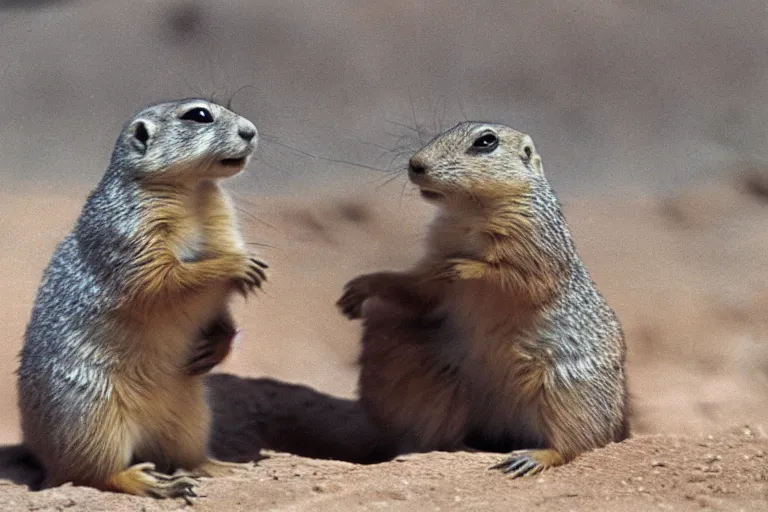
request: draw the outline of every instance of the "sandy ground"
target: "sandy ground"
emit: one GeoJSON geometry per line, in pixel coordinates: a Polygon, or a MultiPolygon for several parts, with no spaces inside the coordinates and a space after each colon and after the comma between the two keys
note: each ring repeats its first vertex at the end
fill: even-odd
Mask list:
{"type": "MultiPolygon", "coordinates": [[[[245,336],[211,381],[216,421],[213,450],[223,458],[246,460],[267,456],[247,473],[203,483],[195,506],[203,510],[473,509],[501,510],[516,505],[546,510],[688,509],[764,510],[768,494],[768,278],[768,198],[765,172],[735,173],[730,180],[702,184],[677,195],[665,197],[630,195],[620,199],[567,201],[564,206],[579,247],[600,288],[620,314],[628,337],[633,439],[580,457],[576,462],[537,478],[513,482],[487,469],[500,455],[473,453],[412,455],[377,465],[356,464],[387,455],[387,448],[354,402],[358,326],[341,318],[333,304],[345,280],[361,272],[382,268],[403,268],[419,254],[423,229],[432,212],[399,178],[384,187],[371,183],[300,198],[252,198],[235,193],[247,241],[272,264],[273,273],[265,294],[235,308],[245,336]]],[[[54,196],[5,195],[0,196],[1,322],[7,340],[0,366],[1,441],[9,444],[0,455],[0,510],[166,510],[185,506],[177,501],[158,502],[70,487],[30,493],[23,484],[33,479],[22,451],[12,445],[19,440],[13,373],[18,349],[40,275],[54,247],[76,217],[86,191],[74,190],[54,196]]]]}
{"type": "MultiPolygon", "coordinates": [[[[199,491],[206,496],[195,500],[195,509],[203,511],[232,510],[302,510],[311,511],[362,510],[508,510],[512,509],[558,511],[586,510],[595,511],[633,510],[764,510],[768,499],[768,442],[748,428],[711,437],[644,436],[585,455],[567,466],[555,469],[539,477],[513,481],[486,468],[498,459],[497,455],[440,452],[400,457],[393,461],[374,466],[364,466],[335,461],[321,461],[272,452],[254,468],[237,476],[205,481],[199,491]]],[[[177,510],[186,506],[178,501],[157,501],[66,486],[31,494],[21,487],[8,485],[2,489],[3,510],[70,511],[134,511],[177,510]]]]}

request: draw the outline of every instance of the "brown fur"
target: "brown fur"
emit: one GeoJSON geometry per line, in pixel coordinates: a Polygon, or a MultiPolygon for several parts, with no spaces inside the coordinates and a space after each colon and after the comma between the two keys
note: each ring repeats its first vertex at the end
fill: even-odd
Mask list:
{"type": "MultiPolygon", "coordinates": [[[[233,210],[215,182],[204,182],[191,189],[177,186],[149,187],[143,202],[147,205],[141,238],[148,241],[134,263],[132,277],[127,287],[129,300],[123,306],[131,314],[140,312],[143,323],[152,326],[171,309],[183,310],[189,299],[212,285],[230,282],[228,288],[250,279],[249,272],[254,264],[248,254],[241,250],[233,210]],[[180,256],[198,240],[202,241],[199,251],[202,259],[183,261],[180,256]]],[[[140,460],[158,460],[172,453],[172,459],[161,469],[168,470],[182,468],[190,470],[193,476],[211,476],[225,474],[233,468],[207,457],[207,448],[211,416],[206,400],[203,375],[191,375],[179,378],[178,367],[189,359],[190,348],[188,339],[169,337],[161,343],[132,344],[129,359],[120,366],[121,373],[113,375],[117,409],[122,418],[148,429],[151,442],[136,449],[134,456],[140,460]]],[[[119,485],[142,473],[130,473],[113,485],[119,485]]],[[[213,354],[222,360],[228,352],[228,345],[226,352],[213,354]]]]}
{"type": "Polygon", "coordinates": [[[179,185],[150,186],[141,201],[145,205],[141,236],[142,243],[141,250],[132,264],[132,276],[126,286],[126,303],[130,309],[138,309],[149,315],[158,303],[169,307],[180,297],[187,293],[198,291],[212,282],[224,280],[247,281],[252,264],[248,254],[238,249],[239,236],[231,209],[217,184],[213,182],[202,182],[195,191],[179,185]],[[179,256],[195,244],[196,238],[200,239],[200,247],[195,249],[203,259],[185,261],[179,256]]]}
{"type": "Polygon", "coordinates": [[[499,468],[516,476],[530,474],[569,461],[582,452],[626,437],[626,390],[623,370],[625,343],[616,316],[600,296],[575,251],[557,201],[541,170],[541,161],[529,137],[503,126],[468,122],[436,138],[411,159],[410,178],[440,204],[440,213],[429,230],[425,257],[411,269],[403,272],[381,272],[357,277],[348,283],[338,305],[348,317],[363,319],[360,387],[361,401],[375,421],[401,439],[401,451],[460,450],[474,434],[517,450],[499,468]],[[480,154],[471,146],[478,137],[489,132],[497,134],[499,151],[480,154]]]}

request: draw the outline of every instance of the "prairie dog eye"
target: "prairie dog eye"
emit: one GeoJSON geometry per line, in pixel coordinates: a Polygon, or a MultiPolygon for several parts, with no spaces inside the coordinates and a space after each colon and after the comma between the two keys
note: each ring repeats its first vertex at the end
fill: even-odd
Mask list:
{"type": "Polygon", "coordinates": [[[200,107],[196,107],[189,110],[180,116],[180,119],[200,123],[211,123],[214,121],[213,116],[210,111],[204,108],[200,107]]]}
{"type": "Polygon", "coordinates": [[[493,133],[488,132],[481,135],[475,139],[472,145],[472,149],[477,152],[488,153],[494,151],[497,147],[499,142],[497,136],[493,133]]]}

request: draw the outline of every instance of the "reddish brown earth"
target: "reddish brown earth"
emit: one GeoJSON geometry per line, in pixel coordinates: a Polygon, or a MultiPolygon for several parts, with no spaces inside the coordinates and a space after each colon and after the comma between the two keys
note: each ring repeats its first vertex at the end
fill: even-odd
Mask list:
{"type": "MultiPolygon", "coordinates": [[[[219,375],[212,377],[212,398],[217,417],[214,448],[223,457],[245,459],[264,456],[252,469],[231,477],[202,481],[195,507],[201,510],[449,510],[472,509],[505,510],[515,507],[537,510],[765,510],[768,505],[768,226],[766,173],[754,173],[691,187],[685,193],[661,197],[634,195],[563,203],[579,248],[597,283],[623,320],[629,343],[629,376],[633,401],[633,439],[595,451],[537,477],[513,481],[488,469],[501,455],[478,453],[438,453],[404,456],[390,462],[367,465],[320,458],[360,461],[380,453],[383,444],[354,403],[358,325],[341,318],[333,304],[346,280],[362,271],[405,267],[419,254],[422,235],[432,210],[398,181],[378,189],[368,182],[306,197],[259,199],[235,194],[247,240],[271,263],[273,271],[266,293],[236,307],[245,334],[219,375]]],[[[0,364],[0,440],[10,445],[0,452],[0,510],[165,510],[186,507],[182,501],[156,501],[68,486],[33,493],[23,484],[33,478],[20,449],[13,369],[40,275],[53,249],[76,217],[86,191],[68,190],[56,195],[0,193],[0,320],[6,341],[0,364]]]]}

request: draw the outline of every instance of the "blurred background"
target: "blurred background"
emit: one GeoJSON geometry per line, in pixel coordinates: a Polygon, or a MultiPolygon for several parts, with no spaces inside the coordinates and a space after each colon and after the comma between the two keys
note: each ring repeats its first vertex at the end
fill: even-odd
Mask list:
{"type": "Polygon", "coordinates": [[[465,118],[505,122],[533,135],[543,155],[547,172],[563,195],[610,193],[630,185],[661,190],[684,186],[700,176],[727,172],[737,161],[767,158],[764,127],[768,109],[768,15],[764,1],[715,2],[646,0],[433,2],[391,0],[360,3],[352,0],[300,1],[287,0],[157,1],[105,2],[77,0],[0,0],[0,95],[4,121],[0,127],[4,181],[37,188],[45,184],[93,183],[100,176],[119,128],[132,113],[149,102],[187,96],[215,97],[252,119],[266,137],[318,158],[264,141],[260,163],[243,183],[260,193],[293,193],[297,187],[332,184],[364,173],[360,168],[323,161],[319,158],[341,159],[389,169],[392,147],[419,146],[418,127],[423,140],[465,118]]]}
{"type": "Polygon", "coordinates": [[[768,421],[768,182],[765,128],[768,120],[768,11],[765,1],[699,2],[693,0],[487,1],[323,1],[266,0],[172,1],[0,0],[0,175],[3,190],[0,196],[0,324],[5,330],[0,409],[8,411],[0,442],[18,439],[13,369],[40,275],[55,245],[71,227],[87,192],[103,174],[120,127],[137,110],[156,101],[192,96],[213,98],[254,121],[262,137],[257,159],[232,184],[247,237],[274,266],[273,282],[267,294],[238,308],[245,339],[222,370],[247,376],[271,376],[346,397],[354,397],[358,325],[343,320],[332,306],[344,283],[359,272],[408,266],[419,254],[423,230],[431,212],[411,190],[401,172],[409,154],[440,131],[466,119],[503,122],[532,135],[543,158],[545,170],[562,199],[578,245],[599,286],[622,317],[630,346],[629,360],[636,433],[699,432],[739,423],[768,421]]]}

